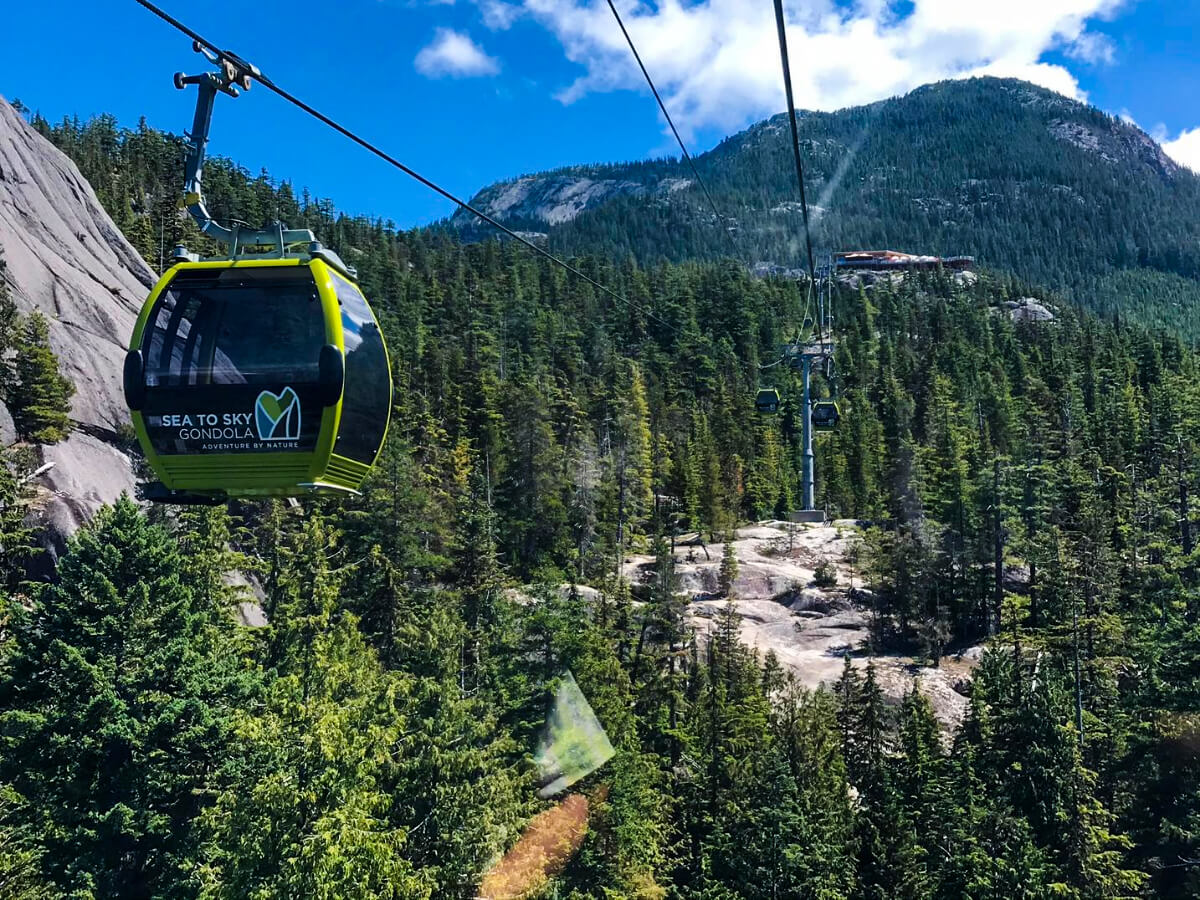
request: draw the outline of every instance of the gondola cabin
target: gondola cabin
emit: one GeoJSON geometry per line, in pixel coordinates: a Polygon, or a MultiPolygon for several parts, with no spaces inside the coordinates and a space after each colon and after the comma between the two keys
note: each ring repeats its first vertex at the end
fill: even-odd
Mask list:
{"type": "Polygon", "coordinates": [[[374,464],[386,435],[392,396],[389,360],[380,327],[348,269],[335,264],[336,256],[320,251],[307,258],[236,259],[178,263],[163,276],[147,299],[134,331],[124,370],[124,388],[137,435],[147,460],[162,483],[157,498],[178,502],[218,502],[230,497],[285,496],[356,491],[374,464]]]}
{"type": "Polygon", "coordinates": [[[835,401],[816,401],[812,403],[811,416],[812,427],[816,431],[831,431],[835,430],[840,418],[840,409],[835,401]]]}
{"type": "Polygon", "coordinates": [[[777,414],[781,405],[780,396],[776,389],[760,389],[757,393],[755,402],[756,410],[759,414],[772,415],[777,414]]]}

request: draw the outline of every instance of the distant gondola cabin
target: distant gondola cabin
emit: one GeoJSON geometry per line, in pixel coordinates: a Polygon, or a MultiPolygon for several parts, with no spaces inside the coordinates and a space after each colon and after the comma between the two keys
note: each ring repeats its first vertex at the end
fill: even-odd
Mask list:
{"type": "Polygon", "coordinates": [[[812,404],[811,419],[813,429],[819,431],[831,431],[835,429],[840,419],[840,409],[835,401],[817,401],[812,404]]]}
{"type": "Polygon", "coordinates": [[[773,415],[778,413],[781,404],[779,392],[775,389],[761,389],[757,392],[755,404],[758,413],[768,415],[773,415]]]}

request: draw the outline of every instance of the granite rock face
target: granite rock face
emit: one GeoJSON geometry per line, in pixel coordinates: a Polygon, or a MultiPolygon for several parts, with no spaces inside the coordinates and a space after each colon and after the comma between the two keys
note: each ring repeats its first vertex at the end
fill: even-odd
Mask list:
{"type": "Polygon", "coordinates": [[[1041,301],[1031,297],[1026,297],[1015,301],[1005,301],[1002,305],[1014,322],[1050,322],[1056,319],[1055,313],[1041,301]]]}
{"type": "MultiPolygon", "coordinates": [[[[113,501],[122,491],[133,492],[135,481],[130,460],[118,447],[117,433],[129,419],[122,396],[121,375],[125,349],[139,308],[156,276],[122,235],[74,164],[27,123],[4,99],[0,97],[0,249],[6,264],[5,279],[19,312],[41,311],[49,323],[51,345],[76,388],[71,413],[79,428],[65,443],[40,449],[43,461],[55,463],[37,482],[45,493],[38,504],[50,545],[57,546],[102,504],[113,501]]],[[[7,443],[12,438],[0,415],[0,435],[7,443]]]]}
{"type": "MultiPolygon", "coordinates": [[[[665,198],[690,186],[691,180],[684,178],[611,178],[598,174],[606,167],[574,167],[570,170],[551,174],[524,176],[485,188],[472,199],[473,206],[502,221],[532,221],[554,226],[572,221],[582,213],[618,197],[665,198]]],[[[458,210],[450,220],[459,227],[478,226],[482,222],[466,210],[458,210]]]]}
{"type": "Polygon", "coordinates": [[[156,278],[120,232],[74,164],[33,129],[4,100],[0,98],[0,248],[6,261],[8,286],[20,312],[40,310],[49,321],[51,344],[77,389],[71,415],[80,422],[113,431],[129,419],[121,395],[120,375],[126,344],[142,301],[156,278]]]}
{"type": "Polygon", "coordinates": [[[11,414],[1,401],[0,404],[0,447],[6,446],[12,443],[16,440],[16,433],[14,423],[11,414]]]}

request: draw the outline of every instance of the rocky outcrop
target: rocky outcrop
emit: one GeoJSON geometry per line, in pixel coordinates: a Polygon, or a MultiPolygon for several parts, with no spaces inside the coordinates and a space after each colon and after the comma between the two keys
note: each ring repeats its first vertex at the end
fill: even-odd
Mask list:
{"type": "Polygon", "coordinates": [[[125,348],[139,308],[155,276],[114,224],[74,164],[23,120],[6,101],[0,98],[0,251],[5,259],[7,284],[20,312],[42,311],[49,323],[51,345],[76,388],[71,414],[81,428],[65,442],[41,450],[44,461],[55,463],[39,481],[46,493],[38,505],[50,530],[49,543],[56,546],[101,505],[135,488],[131,460],[117,447],[116,435],[129,418],[121,393],[121,372],[125,348]]]}
{"type": "Polygon", "coordinates": [[[0,446],[7,446],[16,440],[16,435],[15,426],[11,415],[3,403],[0,403],[0,446]]]}
{"type": "MultiPolygon", "coordinates": [[[[628,196],[636,197],[669,196],[690,186],[691,180],[683,178],[667,178],[642,181],[625,178],[604,177],[613,167],[601,167],[594,170],[579,169],[544,175],[526,176],[487,187],[472,198],[472,205],[496,219],[507,222],[516,221],[537,222],[552,226],[569,222],[586,210],[599,206],[617,197],[628,196]]],[[[480,224],[479,220],[468,212],[460,211],[451,220],[460,227],[480,224]]]]}
{"type": "Polygon", "coordinates": [[[1152,168],[1165,177],[1171,178],[1179,174],[1180,168],[1149,135],[1130,123],[1113,120],[1108,123],[1055,118],[1049,122],[1049,131],[1057,138],[1095,155],[1109,163],[1139,162],[1152,168]]]}
{"type": "MultiPolygon", "coordinates": [[[[871,593],[865,590],[857,560],[858,524],[846,519],[823,527],[770,521],[738,529],[733,545],[740,565],[734,587],[741,621],[740,638],[761,655],[773,652],[781,665],[807,687],[832,686],[842,673],[846,658],[860,669],[873,659],[880,687],[889,700],[898,705],[915,684],[929,698],[936,714],[950,732],[960,723],[968,701],[956,687],[969,679],[977,661],[978,647],[939,659],[937,667],[908,655],[882,651],[871,657],[871,593]],[[823,564],[836,574],[836,583],[819,584],[815,573],[823,564]]],[[[712,633],[717,615],[729,602],[717,593],[724,544],[701,545],[697,536],[683,536],[675,547],[675,571],[679,588],[689,599],[685,618],[702,643],[712,633]]],[[[644,594],[654,575],[654,559],[646,555],[628,556],[623,571],[637,595],[644,594]]]]}
{"type": "Polygon", "coordinates": [[[124,238],[74,164],[33,129],[4,100],[0,98],[0,247],[6,260],[8,285],[20,311],[41,310],[49,320],[52,346],[77,389],[72,410],[75,420],[112,431],[129,419],[120,392],[120,372],[126,344],[140,306],[154,280],[153,273],[124,238]]]}
{"type": "Polygon", "coordinates": [[[1003,307],[1014,322],[1045,322],[1054,321],[1056,317],[1053,311],[1037,299],[1030,297],[1026,297],[1016,301],[1005,301],[1003,307]]]}
{"type": "Polygon", "coordinates": [[[45,552],[34,560],[35,575],[50,576],[70,536],[91,518],[102,505],[114,503],[122,493],[133,493],[136,479],[131,459],[114,445],[84,432],[77,432],[64,442],[39,448],[44,473],[36,479],[41,492],[33,504],[36,523],[39,527],[41,544],[45,552]]]}

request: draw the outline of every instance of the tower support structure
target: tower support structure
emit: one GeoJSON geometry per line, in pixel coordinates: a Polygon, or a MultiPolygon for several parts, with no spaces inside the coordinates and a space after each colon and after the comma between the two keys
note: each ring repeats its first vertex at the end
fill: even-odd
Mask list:
{"type": "Polygon", "coordinates": [[[823,362],[831,357],[833,352],[832,342],[826,341],[817,344],[801,345],[790,345],[784,348],[784,353],[791,367],[801,372],[802,384],[801,423],[802,427],[801,441],[802,457],[802,509],[793,513],[793,519],[802,522],[823,521],[823,511],[815,509],[815,457],[813,449],[812,402],[811,380],[813,364],[823,362]]]}

